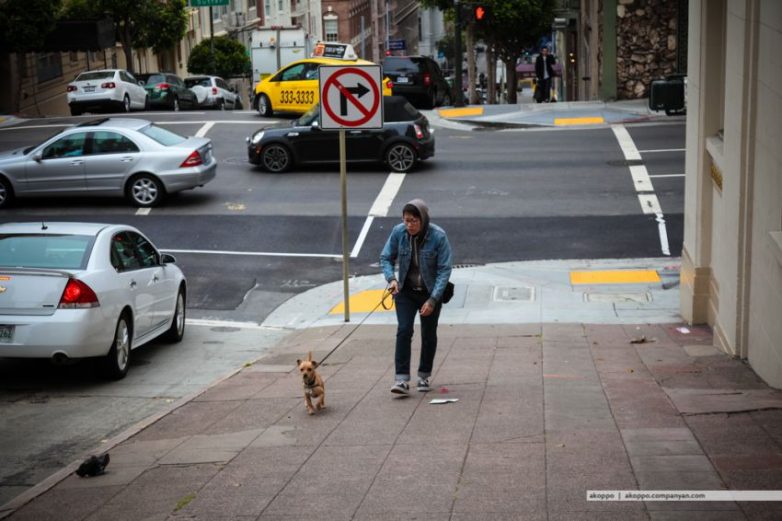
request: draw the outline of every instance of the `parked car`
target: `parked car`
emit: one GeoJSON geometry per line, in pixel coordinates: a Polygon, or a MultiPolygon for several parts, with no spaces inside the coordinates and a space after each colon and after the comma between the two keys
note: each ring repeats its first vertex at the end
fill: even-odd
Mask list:
{"type": "Polygon", "coordinates": [[[100,368],[105,376],[118,380],[126,375],[133,350],[160,336],[178,343],[184,336],[186,311],[186,279],[171,255],[163,254],[138,230],[130,226],[86,223],[36,222],[0,224],[0,357],[25,358],[48,358],[58,361],[100,356],[100,368]]]}
{"type": "Polygon", "coordinates": [[[40,144],[0,153],[0,208],[6,207],[16,198],[35,196],[72,196],[79,195],[126,196],[134,206],[149,207],[159,205],[167,194],[202,186],[215,177],[217,165],[212,153],[212,140],[202,137],[184,137],[145,120],[130,118],[103,118],[66,129],[40,144]]]}
{"type": "MultiPolygon", "coordinates": [[[[395,172],[408,172],[419,162],[434,155],[435,142],[426,117],[402,97],[388,95],[384,100],[383,114],[384,120],[382,129],[372,130],[352,130],[346,133],[346,154],[348,162],[384,162],[395,172]]],[[[296,164],[338,162],[339,158],[338,132],[321,129],[319,125],[320,104],[316,104],[305,114],[295,121],[259,130],[246,139],[248,146],[248,156],[250,163],[260,166],[270,172],[284,172],[296,164]]]]}
{"type": "Polygon", "coordinates": [[[67,87],[67,98],[72,116],[96,110],[115,110],[126,112],[133,110],[144,110],[148,105],[148,99],[146,90],[130,72],[120,69],[109,69],[81,72],[67,87]]]}
{"type": "Polygon", "coordinates": [[[222,110],[230,106],[231,109],[238,110],[242,109],[241,97],[236,88],[229,85],[226,81],[219,77],[215,76],[195,76],[184,79],[185,86],[190,89],[195,93],[199,107],[208,107],[222,110]]]}
{"type": "MultiPolygon", "coordinates": [[[[254,107],[262,116],[270,117],[276,112],[283,112],[297,114],[303,114],[319,102],[319,73],[318,68],[322,65],[336,65],[340,66],[357,65],[375,65],[369,61],[358,59],[352,45],[332,42],[326,44],[318,44],[312,57],[292,62],[279,70],[275,74],[261,80],[255,87],[254,107]]],[[[383,79],[383,95],[392,95],[392,90],[388,78],[383,79]]]]}
{"type": "Polygon", "coordinates": [[[167,73],[138,74],[138,78],[144,83],[144,87],[147,92],[151,107],[161,107],[176,111],[178,111],[182,108],[188,108],[192,109],[198,107],[198,102],[195,93],[187,87],[185,83],[181,78],[174,74],[167,73]]]}
{"type": "Polygon", "coordinates": [[[389,77],[393,84],[393,94],[403,96],[415,105],[424,108],[431,109],[438,106],[451,105],[451,89],[438,64],[432,58],[423,56],[388,56],[383,59],[383,66],[384,74],[389,77]]]}

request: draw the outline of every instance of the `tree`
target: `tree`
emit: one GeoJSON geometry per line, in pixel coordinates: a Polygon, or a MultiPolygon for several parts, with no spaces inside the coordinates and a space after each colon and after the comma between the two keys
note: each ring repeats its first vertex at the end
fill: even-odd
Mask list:
{"type": "Polygon", "coordinates": [[[99,19],[107,17],[114,21],[117,41],[122,44],[128,70],[133,71],[132,49],[147,48],[151,47],[156,53],[173,47],[184,37],[187,25],[186,0],[66,0],[66,4],[64,16],[69,19],[99,19]]]}
{"type": "Polygon", "coordinates": [[[247,55],[245,47],[241,43],[226,36],[214,37],[214,68],[212,62],[210,39],[203,40],[192,49],[187,66],[190,74],[215,74],[224,78],[246,75],[250,73],[251,63],[250,59],[247,55]]]}
{"type": "Polygon", "coordinates": [[[10,51],[22,53],[36,51],[41,49],[47,36],[55,27],[61,4],[61,0],[0,0],[0,48],[10,51]]]}

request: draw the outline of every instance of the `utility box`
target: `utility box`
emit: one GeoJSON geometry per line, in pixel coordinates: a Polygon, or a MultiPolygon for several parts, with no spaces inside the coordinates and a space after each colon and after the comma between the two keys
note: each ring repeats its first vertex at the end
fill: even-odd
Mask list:
{"type": "Polygon", "coordinates": [[[312,43],[309,35],[300,27],[274,27],[259,29],[251,33],[251,56],[253,71],[253,84],[276,72],[281,68],[294,61],[309,57],[312,51],[312,43]]]}
{"type": "Polygon", "coordinates": [[[655,111],[664,110],[667,115],[677,115],[686,114],[686,75],[682,74],[674,74],[666,77],[665,79],[653,80],[650,87],[649,105],[650,109],[655,111]]]}

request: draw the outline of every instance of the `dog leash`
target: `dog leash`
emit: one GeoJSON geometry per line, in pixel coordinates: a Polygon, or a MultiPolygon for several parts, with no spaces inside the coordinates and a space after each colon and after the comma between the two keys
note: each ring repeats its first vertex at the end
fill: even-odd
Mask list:
{"type": "Polygon", "coordinates": [[[390,305],[386,307],[385,301],[391,294],[388,287],[386,287],[381,297],[380,301],[340,342],[321,359],[318,365],[322,365],[324,361],[346,341],[347,341],[358,328],[362,326],[365,321],[382,305],[385,310],[390,310],[392,306],[390,305]]]}

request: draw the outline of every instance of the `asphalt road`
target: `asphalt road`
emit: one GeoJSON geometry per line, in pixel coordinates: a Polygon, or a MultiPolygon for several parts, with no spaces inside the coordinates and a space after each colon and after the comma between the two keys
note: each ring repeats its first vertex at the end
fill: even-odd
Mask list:
{"type": "MultiPolygon", "coordinates": [[[[676,122],[625,127],[642,161],[626,162],[627,147],[611,128],[538,130],[466,131],[436,128],[436,156],[408,175],[391,174],[381,166],[348,168],[348,224],[350,240],[350,272],[357,275],[378,273],[378,256],[390,228],[400,220],[403,203],[418,196],[428,202],[433,220],[448,230],[456,264],[479,264],[518,260],[659,257],[667,249],[673,257],[681,253],[684,185],[684,123],[676,122]],[[660,208],[644,214],[648,199],[639,199],[638,180],[628,165],[642,163],[648,172],[645,196],[651,184],[660,208]]],[[[39,220],[124,222],[141,228],[161,249],[173,251],[189,282],[188,306],[190,318],[261,322],[272,310],[295,294],[342,277],[341,209],[338,165],[269,175],[246,163],[244,138],[254,129],[274,123],[247,112],[138,113],[177,132],[191,135],[206,127],[220,162],[217,180],[200,189],[183,193],[143,215],[120,199],[27,199],[0,213],[0,222],[39,220]]],[[[196,391],[255,356],[265,347],[250,333],[223,327],[191,327],[184,342],[174,346],[156,343],[140,350],[128,377],[118,384],[96,381],[87,364],[64,368],[23,361],[0,360],[0,435],[6,442],[0,454],[0,505],[101,441],[181,397],[196,391]]],[[[20,127],[0,128],[0,150],[33,144],[84,117],[29,121],[20,127]]]]}

